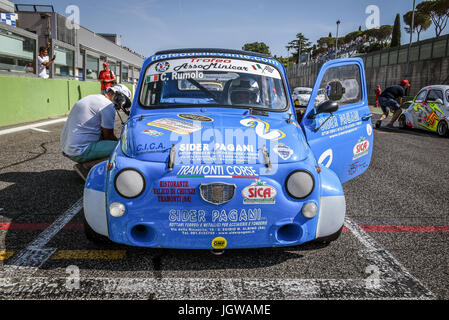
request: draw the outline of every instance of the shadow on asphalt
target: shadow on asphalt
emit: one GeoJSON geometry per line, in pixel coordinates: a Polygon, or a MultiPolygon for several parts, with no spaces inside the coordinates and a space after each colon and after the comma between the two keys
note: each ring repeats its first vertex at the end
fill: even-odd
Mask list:
{"type": "Polygon", "coordinates": [[[428,132],[422,130],[416,129],[410,128],[412,129],[401,129],[397,127],[391,128],[386,127],[382,127],[380,128],[375,128],[375,130],[383,132],[400,133],[408,134],[417,136],[433,138],[440,139],[446,139],[449,137],[444,137],[440,136],[436,133],[428,132]]]}

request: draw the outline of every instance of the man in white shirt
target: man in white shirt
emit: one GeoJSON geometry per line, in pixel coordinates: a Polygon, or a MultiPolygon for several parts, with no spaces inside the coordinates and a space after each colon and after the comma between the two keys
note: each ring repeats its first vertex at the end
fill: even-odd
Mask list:
{"type": "Polygon", "coordinates": [[[53,63],[56,58],[55,54],[51,60],[49,60],[48,51],[49,45],[46,49],[46,47],[40,47],[39,52],[39,54],[37,58],[38,62],[38,76],[45,79],[49,78],[49,76],[47,70],[53,63]]]}
{"type": "Polygon", "coordinates": [[[121,94],[130,99],[132,94],[126,86],[120,84],[110,88],[103,94],[96,94],[87,96],[77,102],[73,107],[69,114],[61,135],[62,154],[78,164],[74,164],[75,171],[85,180],[89,171],[94,165],[107,159],[115,148],[118,140],[114,133],[114,125],[116,109],[119,109],[113,104],[117,95],[121,94]]]}

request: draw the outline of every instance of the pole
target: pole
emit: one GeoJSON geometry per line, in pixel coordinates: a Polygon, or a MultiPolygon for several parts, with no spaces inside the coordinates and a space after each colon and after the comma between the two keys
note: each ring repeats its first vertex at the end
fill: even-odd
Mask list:
{"type": "Polygon", "coordinates": [[[412,41],[412,38],[414,30],[414,24],[415,8],[415,4],[416,0],[413,0],[413,4],[412,19],[411,27],[410,32],[410,37],[408,49],[407,58],[407,66],[406,75],[409,76],[410,70],[410,53],[412,41]]]}
{"type": "Polygon", "coordinates": [[[338,57],[337,51],[338,49],[338,32],[339,28],[340,20],[338,20],[337,23],[336,41],[335,55],[335,59],[339,58],[338,57]]]}

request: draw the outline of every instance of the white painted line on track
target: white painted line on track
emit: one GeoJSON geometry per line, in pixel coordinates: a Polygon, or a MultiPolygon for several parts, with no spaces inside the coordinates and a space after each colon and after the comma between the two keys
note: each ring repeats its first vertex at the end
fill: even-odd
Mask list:
{"type": "Polygon", "coordinates": [[[4,266],[4,270],[0,274],[0,278],[19,278],[32,275],[50,258],[57,249],[55,248],[43,248],[83,207],[83,199],[81,198],[76,202],[65,212],[61,215],[31,243],[23,250],[16,255],[8,264],[4,266]]]}
{"type": "Polygon", "coordinates": [[[21,131],[29,129],[36,129],[34,128],[45,126],[62,122],[64,122],[67,120],[67,116],[63,118],[57,119],[33,124],[16,127],[8,129],[0,130],[0,135],[3,135],[21,131]]]}
{"type": "Polygon", "coordinates": [[[46,130],[38,128],[33,127],[29,128],[34,131],[46,133],[50,133],[51,131],[46,130]]]}
{"type": "Polygon", "coordinates": [[[371,262],[373,266],[377,267],[379,271],[380,280],[385,280],[393,285],[395,290],[399,289],[412,294],[416,294],[424,298],[434,299],[435,297],[433,293],[422,284],[420,280],[411,275],[394,257],[356,223],[347,217],[345,219],[345,227],[349,229],[354,236],[364,245],[366,249],[359,251],[360,256],[371,262]]]}
{"type": "Polygon", "coordinates": [[[2,279],[0,274],[0,298],[5,299],[18,296],[22,298],[55,299],[97,298],[110,299],[214,299],[217,295],[224,299],[367,299],[415,299],[420,300],[435,299],[434,295],[417,279],[410,274],[393,256],[349,218],[345,218],[345,225],[365,248],[358,252],[361,257],[367,260],[369,265],[377,267],[379,271],[376,285],[372,285],[369,279],[291,279],[273,278],[253,279],[249,278],[233,279],[185,278],[140,278],[80,277],[80,289],[74,290],[67,288],[67,278],[41,277],[30,277],[55,252],[55,248],[42,248],[82,209],[82,199],[80,199],[37,238],[6,268],[11,268],[2,279]],[[12,277],[20,281],[9,281],[12,277]]]}

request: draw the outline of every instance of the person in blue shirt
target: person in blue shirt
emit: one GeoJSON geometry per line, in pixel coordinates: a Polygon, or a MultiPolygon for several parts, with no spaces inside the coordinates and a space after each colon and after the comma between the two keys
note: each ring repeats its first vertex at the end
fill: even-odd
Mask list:
{"type": "Polygon", "coordinates": [[[376,123],[376,128],[380,128],[382,121],[388,117],[390,109],[394,113],[392,118],[387,127],[391,128],[396,120],[398,119],[402,112],[400,105],[402,104],[402,99],[405,94],[406,87],[410,87],[410,84],[408,80],[402,80],[400,85],[394,85],[387,88],[383,91],[379,97],[379,104],[383,112],[381,117],[376,123]]]}

